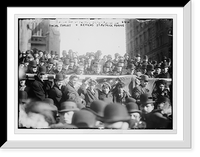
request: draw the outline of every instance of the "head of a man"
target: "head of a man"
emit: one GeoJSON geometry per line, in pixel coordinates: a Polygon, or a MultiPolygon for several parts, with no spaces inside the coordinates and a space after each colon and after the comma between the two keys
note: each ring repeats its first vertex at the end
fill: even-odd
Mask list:
{"type": "Polygon", "coordinates": [[[77,83],[78,85],[79,77],[78,76],[74,74],[75,75],[71,75],[69,78],[69,84],[70,82],[72,86],[75,87],[76,87],[77,83]]]}
{"type": "Polygon", "coordinates": [[[141,75],[140,78],[140,83],[142,87],[146,87],[148,84],[148,79],[149,79],[147,75],[141,75]]]}

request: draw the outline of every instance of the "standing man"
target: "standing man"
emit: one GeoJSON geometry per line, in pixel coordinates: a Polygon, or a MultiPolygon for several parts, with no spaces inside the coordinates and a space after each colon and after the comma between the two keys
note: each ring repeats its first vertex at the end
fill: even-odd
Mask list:
{"type": "Polygon", "coordinates": [[[139,79],[140,79],[140,85],[137,86],[133,88],[132,93],[132,97],[138,101],[139,101],[141,94],[145,94],[149,93],[149,89],[147,89],[148,81],[149,77],[146,75],[141,75],[139,79]]]}
{"type": "Polygon", "coordinates": [[[37,100],[41,101],[46,100],[44,99],[48,97],[48,95],[47,95],[49,90],[50,90],[52,83],[49,81],[45,81],[44,75],[46,74],[46,67],[44,66],[42,66],[38,68],[38,71],[36,77],[35,75],[35,80],[31,85],[31,90],[30,88],[31,92],[30,97],[37,100]]]}
{"type": "Polygon", "coordinates": [[[50,89],[49,94],[49,98],[53,99],[54,103],[57,107],[59,110],[60,108],[60,101],[62,97],[62,93],[61,89],[63,85],[63,82],[64,78],[62,74],[60,73],[58,73],[58,75],[57,73],[54,81],[54,85],[52,89],[50,89]]]}

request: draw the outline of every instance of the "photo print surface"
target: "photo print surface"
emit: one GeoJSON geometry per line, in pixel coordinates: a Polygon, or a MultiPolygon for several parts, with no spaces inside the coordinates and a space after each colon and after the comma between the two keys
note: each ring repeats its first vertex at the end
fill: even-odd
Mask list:
{"type": "Polygon", "coordinates": [[[173,104],[173,85],[173,19],[163,18],[94,18],[18,18],[18,112],[18,129],[115,129],[131,130],[132,129],[173,129],[173,104]]]}

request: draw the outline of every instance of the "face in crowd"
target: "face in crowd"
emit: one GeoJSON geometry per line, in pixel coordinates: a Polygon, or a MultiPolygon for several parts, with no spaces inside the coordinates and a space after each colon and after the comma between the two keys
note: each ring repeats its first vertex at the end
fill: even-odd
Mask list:
{"type": "Polygon", "coordinates": [[[40,80],[44,81],[45,73],[38,73],[38,76],[40,80]]]}
{"type": "Polygon", "coordinates": [[[32,67],[32,70],[35,74],[37,71],[37,67],[32,67]]]}
{"type": "Polygon", "coordinates": [[[95,65],[92,67],[94,72],[98,74],[101,72],[101,65],[97,64],[93,64],[95,65]]]}
{"type": "Polygon", "coordinates": [[[53,68],[54,64],[53,63],[49,63],[48,65],[49,69],[53,68]]]}
{"type": "Polygon", "coordinates": [[[140,113],[136,112],[132,112],[134,113],[130,113],[131,120],[132,119],[138,121],[140,121],[141,117],[140,113]]]}
{"type": "Polygon", "coordinates": [[[161,73],[161,69],[160,68],[156,68],[155,71],[158,75],[159,74],[161,73]]]}
{"type": "Polygon", "coordinates": [[[57,69],[60,73],[62,70],[62,64],[57,64],[56,70],[57,69]]]}
{"type": "Polygon", "coordinates": [[[142,104],[140,107],[140,110],[145,114],[147,114],[151,112],[154,108],[154,105],[150,103],[146,104],[142,104]]]}
{"type": "Polygon", "coordinates": [[[168,67],[163,68],[162,71],[161,69],[162,73],[167,73],[168,71],[168,67]]]}
{"type": "Polygon", "coordinates": [[[64,123],[71,124],[72,123],[72,119],[74,112],[75,111],[69,111],[67,112],[63,112],[59,113],[60,117],[59,119],[61,123],[66,124],[64,123]]]}
{"type": "Polygon", "coordinates": [[[55,83],[59,88],[60,90],[63,84],[63,81],[56,80],[55,83]]]}
{"type": "Polygon", "coordinates": [[[144,80],[140,80],[140,83],[142,87],[146,87],[148,85],[148,81],[144,80]]]}
{"type": "Polygon", "coordinates": [[[75,64],[74,62],[70,62],[69,67],[73,68],[75,64]]]}
{"type": "Polygon", "coordinates": [[[69,80],[73,86],[73,87],[77,87],[76,86],[78,83],[79,79],[76,77],[72,78],[71,80],[69,80]]]}
{"type": "Polygon", "coordinates": [[[21,87],[25,86],[25,80],[20,80],[20,85],[21,87]]]}
{"type": "Polygon", "coordinates": [[[136,57],[136,61],[139,62],[141,61],[141,57],[137,56],[139,57],[136,57]]]}
{"type": "Polygon", "coordinates": [[[160,84],[159,87],[159,88],[162,92],[163,90],[164,92],[165,86],[164,84],[160,84]]]}
{"type": "Polygon", "coordinates": [[[84,68],[83,67],[79,67],[77,70],[77,75],[83,75],[84,73],[84,68]]]}
{"type": "Polygon", "coordinates": [[[110,90],[110,88],[108,86],[104,85],[102,87],[102,91],[106,94],[108,94],[110,90]]]}

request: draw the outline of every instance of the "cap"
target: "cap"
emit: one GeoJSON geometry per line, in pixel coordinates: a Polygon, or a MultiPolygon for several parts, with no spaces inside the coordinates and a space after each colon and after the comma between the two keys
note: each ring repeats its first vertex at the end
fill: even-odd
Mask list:
{"type": "Polygon", "coordinates": [[[102,83],[101,87],[106,86],[110,88],[108,89],[111,89],[111,85],[107,82],[103,82],[105,83],[102,83]]]}

